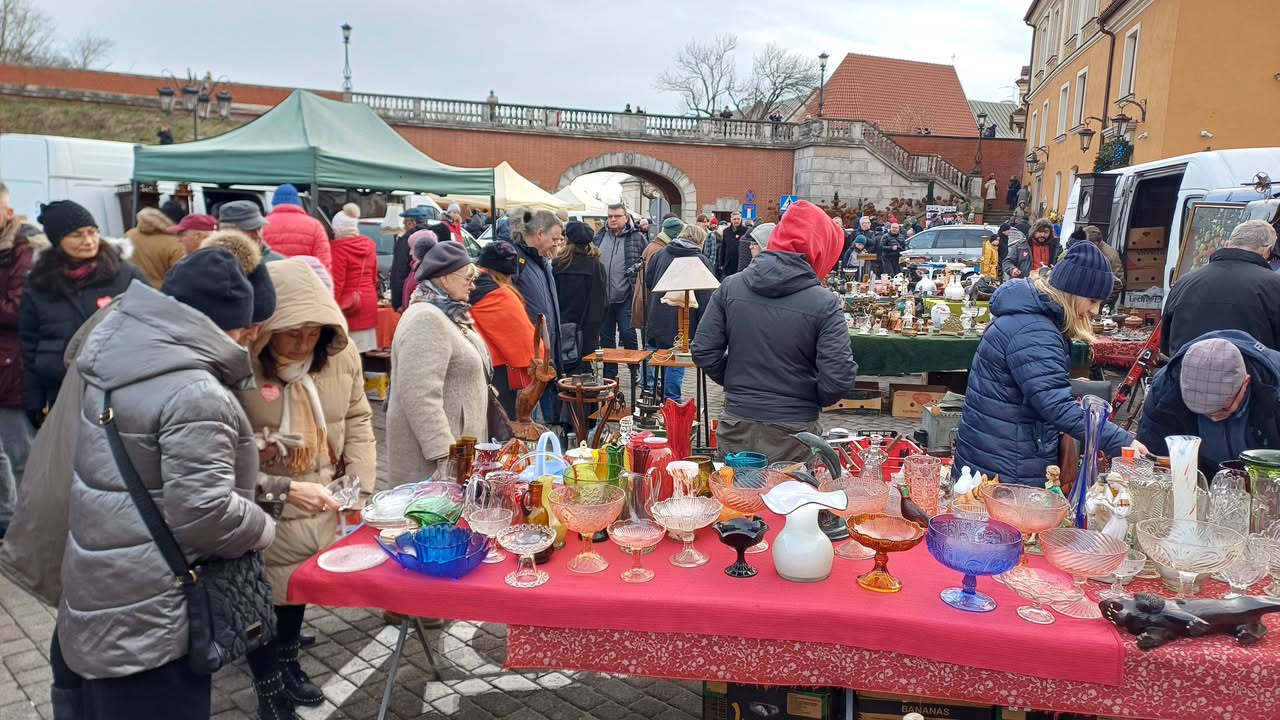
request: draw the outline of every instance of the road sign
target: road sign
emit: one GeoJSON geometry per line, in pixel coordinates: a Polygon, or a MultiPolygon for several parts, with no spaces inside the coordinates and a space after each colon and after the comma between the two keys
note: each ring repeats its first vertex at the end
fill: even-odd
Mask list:
{"type": "Polygon", "coordinates": [[[754,221],[757,217],[756,208],[755,204],[748,203],[741,206],[741,215],[744,220],[754,221]]]}
{"type": "Polygon", "coordinates": [[[796,195],[783,195],[780,199],[779,207],[780,213],[785,213],[793,203],[797,202],[800,198],[796,195]]]}
{"type": "Polygon", "coordinates": [[[745,199],[746,203],[751,204],[755,204],[755,194],[753,190],[748,189],[745,194],[745,199]]]}

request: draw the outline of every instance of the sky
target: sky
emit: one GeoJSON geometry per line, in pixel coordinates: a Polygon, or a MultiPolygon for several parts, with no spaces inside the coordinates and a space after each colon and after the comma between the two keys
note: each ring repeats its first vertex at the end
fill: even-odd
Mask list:
{"type": "Polygon", "coordinates": [[[143,74],[209,72],[238,82],[318,89],[341,89],[343,65],[341,23],[353,25],[350,50],[354,90],[361,92],[483,101],[492,89],[504,103],[616,110],[631,102],[651,113],[683,114],[682,100],[655,87],[655,79],[687,41],[726,32],[739,35],[738,65],[745,72],[754,54],[769,42],[815,59],[824,50],[831,56],[828,73],[849,51],[955,65],[969,99],[1010,100],[1020,67],[1029,61],[1031,31],[1022,21],[1030,0],[805,0],[789,3],[778,0],[646,0],[639,2],[604,0],[479,0],[469,3],[434,3],[411,0],[337,1],[229,0],[197,5],[134,0],[32,0],[54,22],[59,37],[70,38],[89,31],[114,39],[107,70],[143,74]]]}

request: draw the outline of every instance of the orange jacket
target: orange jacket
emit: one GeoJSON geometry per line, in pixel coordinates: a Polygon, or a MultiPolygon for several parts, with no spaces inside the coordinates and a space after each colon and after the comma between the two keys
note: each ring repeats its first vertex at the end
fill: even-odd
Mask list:
{"type": "Polygon", "coordinates": [[[527,371],[534,354],[533,328],[521,299],[512,288],[496,283],[482,272],[477,278],[477,285],[472,297],[481,296],[472,303],[471,314],[476,328],[484,340],[489,350],[495,372],[502,366],[506,366],[511,389],[519,389],[528,385],[529,377],[527,371]]]}

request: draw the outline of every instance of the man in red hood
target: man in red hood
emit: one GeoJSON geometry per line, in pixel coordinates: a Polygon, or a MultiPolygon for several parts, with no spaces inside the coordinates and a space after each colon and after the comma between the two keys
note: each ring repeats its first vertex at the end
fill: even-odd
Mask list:
{"type": "Polygon", "coordinates": [[[690,349],[695,363],[725,389],[725,406],[716,435],[721,455],[746,450],[764,452],[771,461],[803,461],[810,452],[791,436],[798,432],[822,433],[818,418],[821,409],[840,400],[855,382],[857,366],[853,359],[844,314],[837,297],[820,284],[839,259],[844,237],[822,210],[802,200],[792,205],[772,232],[766,249],[742,271],[725,279],[707,304],[690,349]]]}

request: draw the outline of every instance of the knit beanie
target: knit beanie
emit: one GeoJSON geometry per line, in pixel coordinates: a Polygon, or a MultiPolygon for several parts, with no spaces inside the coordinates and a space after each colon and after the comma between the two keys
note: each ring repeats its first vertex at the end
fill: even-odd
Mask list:
{"type": "Polygon", "coordinates": [[[351,237],[359,234],[359,224],[360,210],[359,206],[353,203],[348,203],[343,206],[342,210],[332,218],[331,223],[334,232],[335,238],[351,237]]]}
{"type": "Polygon", "coordinates": [[[51,244],[57,246],[63,238],[82,227],[97,227],[98,223],[87,209],[72,200],[61,200],[40,205],[40,212],[37,218],[51,244]]]}
{"type": "Polygon", "coordinates": [[[420,282],[450,274],[470,265],[472,261],[464,246],[460,243],[454,242],[442,242],[437,244],[429,250],[415,273],[415,279],[420,282]]]}
{"type": "Polygon", "coordinates": [[[295,186],[286,183],[277,187],[272,198],[272,206],[289,205],[301,206],[299,195],[295,186]]]}
{"type": "MultiPolygon", "coordinates": [[[[574,221],[567,224],[565,228],[565,235],[568,242],[577,246],[585,246],[593,242],[594,238],[594,234],[589,226],[581,222],[574,221]]],[[[674,235],[668,237],[674,238],[674,235]]]]}
{"type": "Polygon", "coordinates": [[[227,330],[246,328],[253,324],[254,304],[254,290],[235,256],[229,251],[219,248],[205,248],[192,253],[172,267],[166,275],[160,291],[199,311],[211,319],[220,329],[227,330]]]}
{"type": "Polygon", "coordinates": [[[515,249],[511,244],[499,241],[487,244],[481,251],[477,263],[479,267],[491,270],[509,276],[514,276],[518,269],[518,261],[515,249]]]}
{"type": "Polygon", "coordinates": [[[200,248],[221,248],[231,253],[240,264],[253,288],[254,299],[252,320],[254,324],[264,322],[274,314],[276,303],[276,296],[274,285],[261,260],[261,253],[257,243],[239,231],[228,230],[213,233],[204,239],[200,248]]]}
{"type": "Polygon", "coordinates": [[[413,257],[415,261],[421,262],[426,253],[439,241],[437,236],[431,229],[424,229],[416,231],[410,235],[407,241],[413,257]]]}
{"type": "Polygon", "coordinates": [[[267,321],[275,312],[277,298],[274,286],[266,267],[266,263],[261,263],[252,271],[248,274],[247,278],[253,290],[253,300],[252,323],[257,324],[267,321]]]}
{"type": "Polygon", "coordinates": [[[1091,243],[1086,242],[1073,244],[1062,260],[1052,268],[1049,280],[1050,285],[1065,293],[1099,301],[1106,300],[1112,293],[1114,278],[1109,262],[1098,248],[1091,243]]]}
{"type": "Polygon", "coordinates": [[[664,219],[661,224],[661,231],[670,238],[674,239],[680,233],[685,224],[678,218],[672,218],[664,219]]]}
{"type": "Polygon", "coordinates": [[[768,249],[768,241],[773,232],[776,225],[775,223],[765,223],[755,227],[749,234],[751,241],[758,245],[762,251],[768,249]]]}

